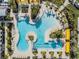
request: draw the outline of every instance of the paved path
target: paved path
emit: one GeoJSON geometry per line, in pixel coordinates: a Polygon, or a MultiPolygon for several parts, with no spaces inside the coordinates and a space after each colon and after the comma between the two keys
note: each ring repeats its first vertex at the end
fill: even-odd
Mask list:
{"type": "Polygon", "coordinates": [[[29,4],[28,12],[29,18],[29,23],[32,24],[36,24],[32,21],[31,14],[31,4],[29,4]]]}
{"type": "Polygon", "coordinates": [[[65,0],[64,4],[61,6],[60,5],[59,11],[61,11],[69,4],[69,0],[65,0]]]}
{"type": "Polygon", "coordinates": [[[40,3],[41,7],[38,14],[36,18],[39,17],[40,18],[43,14],[46,9],[46,8],[44,4],[41,4],[40,3]]]}

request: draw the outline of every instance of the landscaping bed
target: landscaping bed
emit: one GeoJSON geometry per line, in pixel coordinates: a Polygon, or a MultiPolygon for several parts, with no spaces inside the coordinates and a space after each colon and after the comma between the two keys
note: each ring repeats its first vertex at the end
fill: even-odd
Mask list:
{"type": "Polygon", "coordinates": [[[32,19],[35,19],[37,15],[39,12],[40,6],[38,5],[32,5],[31,10],[31,15],[32,19]]]}

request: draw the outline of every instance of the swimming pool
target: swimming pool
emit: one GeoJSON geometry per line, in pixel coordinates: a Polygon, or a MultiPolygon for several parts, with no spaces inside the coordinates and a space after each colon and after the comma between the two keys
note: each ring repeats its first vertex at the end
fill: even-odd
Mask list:
{"type": "MultiPolygon", "coordinates": [[[[19,50],[23,51],[27,50],[29,46],[28,47],[28,43],[26,39],[25,38],[25,37],[27,33],[32,31],[36,33],[37,37],[37,40],[34,44],[34,48],[56,48],[57,44],[56,42],[54,41],[47,43],[44,42],[45,38],[44,35],[45,37],[45,31],[49,29],[49,28],[53,28],[57,26],[58,24],[59,26],[59,23],[56,19],[56,17],[54,17],[51,15],[47,15],[47,13],[42,14],[44,15],[38,20],[40,21],[37,21],[35,25],[33,25],[29,24],[28,20],[30,19],[28,17],[24,18],[20,18],[18,19],[22,21],[18,21],[17,25],[19,33],[19,37],[20,35],[19,40],[17,46],[19,50]]],[[[58,43],[58,44],[60,47],[61,45],[58,43]]],[[[61,43],[62,45],[62,42],[61,43]]]]}

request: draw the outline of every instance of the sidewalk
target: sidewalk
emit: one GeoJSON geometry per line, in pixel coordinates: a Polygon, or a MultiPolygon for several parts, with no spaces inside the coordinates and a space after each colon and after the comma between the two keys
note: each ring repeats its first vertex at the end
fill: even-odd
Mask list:
{"type": "Polygon", "coordinates": [[[69,4],[69,0],[65,0],[64,4],[61,6],[60,5],[59,11],[61,11],[69,4]]]}

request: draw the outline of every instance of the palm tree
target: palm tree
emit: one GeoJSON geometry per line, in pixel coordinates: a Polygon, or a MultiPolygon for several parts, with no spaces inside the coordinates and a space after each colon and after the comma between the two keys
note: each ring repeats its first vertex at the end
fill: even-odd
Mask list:
{"type": "Polygon", "coordinates": [[[39,53],[37,52],[39,51],[35,50],[32,52],[34,55],[34,59],[37,59],[37,56],[35,56],[39,53]]]}
{"type": "Polygon", "coordinates": [[[31,42],[33,42],[34,38],[34,36],[33,35],[29,35],[28,37],[31,42]]]}
{"type": "Polygon", "coordinates": [[[18,4],[16,0],[9,0],[9,4],[11,9],[13,9],[13,12],[16,13],[18,12],[18,4]]]}
{"type": "Polygon", "coordinates": [[[62,51],[60,51],[56,53],[60,56],[59,57],[60,59],[62,55],[62,51]]]}
{"type": "Polygon", "coordinates": [[[4,54],[4,59],[8,59],[9,56],[6,54],[5,56],[4,54]]]}
{"type": "Polygon", "coordinates": [[[30,59],[30,56],[29,56],[25,59],[30,59]]]}
{"type": "Polygon", "coordinates": [[[57,59],[55,56],[54,59],[57,59]]]}
{"type": "Polygon", "coordinates": [[[52,59],[54,55],[54,51],[50,51],[49,53],[51,56],[52,59]]]}
{"type": "Polygon", "coordinates": [[[43,57],[43,59],[46,59],[46,51],[41,51],[41,53],[43,57]]]}
{"type": "Polygon", "coordinates": [[[50,6],[49,1],[46,1],[46,7],[50,6]]]}

